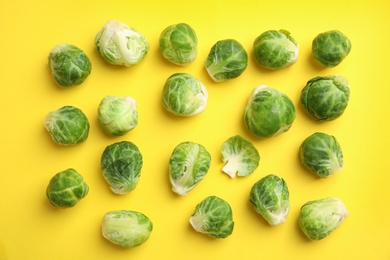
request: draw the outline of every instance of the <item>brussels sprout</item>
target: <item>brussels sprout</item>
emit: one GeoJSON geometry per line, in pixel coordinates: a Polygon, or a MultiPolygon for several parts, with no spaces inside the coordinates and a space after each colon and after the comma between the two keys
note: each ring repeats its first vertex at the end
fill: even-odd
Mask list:
{"type": "Polygon", "coordinates": [[[226,39],[217,42],[211,49],[204,64],[205,67],[208,73],[215,82],[221,82],[230,79],[236,78],[244,72],[247,67],[248,63],[248,57],[247,53],[242,45],[237,41],[233,39],[226,39]]]}
{"type": "Polygon", "coordinates": [[[323,66],[328,67],[334,67],[341,63],[344,60],[351,50],[351,43],[349,39],[341,32],[337,30],[332,30],[321,33],[315,37],[312,43],[312,56],[314,60],[323,66]]]}
{"type": "Polygon", "coordinates": [[[259,166],[260,156],[255,146],[249,141],[238,135],[231,137],[224,142],[221,149],[222,155],[222,160],[226,165],[222,168],[222,171],[229,175],[233,179],[236,175],[241,176],[247,176],[254,172],[254,170],[259,166]]]}
{"type": "Polygon", "coordinates": [[[194,229],[198,232],[209,235],[210,237],[219,238],[225,238],[231,235],[233,231],[234,225],[232,210],[230,206],[227,202],[220,198],[215,196],[209,196],[200,202],[196,207],[190,218],[190,223],[194,229]]]}
{"type": "Polygon", "coordinates": [[[301,93],[300,100],[303,106],[310,116],[319,121],[331,121],[341,116],[344,112],[348,104],[350,95],[349,83],[344,77],[337,75],[331,75],[327,76],[318,76],[308,81],[301,93]]]}
{"type": "Polygon", "coordinates": [[[89,131],[90,126],[87,118],[83,112],[80,109],[73,106],[65,106],[50,112],[45,116],[44,123],[45,127],[51,136],[54,141],[58,144],[63,145],[72,145],[77,144],[83,142],[87,139],[89,131]]]}
{"type": "Polygon", "coordinates": [[[192,27],[187,24],[183,23],[178,23],[180,24],[175,24],[168,27],[161,33],[159,40],[159,45],[163,56],[169,61],[175,64],[184,66],[190,64],[196,59],[197,55],[198,45],[197,36],[195,32],[192,27]]]}
{"type": "Polygon", "coordinates": [[[90,61],[87,55],[79,48],[73,45],[64,43],[55,46],[51,51],[48,58],[49,67],[50,67],[52,75],[55,81],[60,85],[64,87],[68,87],[75,86],[79,85],[84,82],[91,72],[92,66],[90,61]]]}
{"type": "Polygon", "coordinates": [[[134,211],[126,210],[113,210],[115,211],[110,211],[105,214],[102,221],[102,234],[104,238],[113,243],[119,246],[126,248],[132,248],[141,245],[147,241],[153,229],[153,225],[151,221],[147,216],[142,213],[134,211]]]}
{"type": "Polygon", "coordinates": [[[46,195],[50,202],[53,206],[63,208],[67,208],[75,206],[78,202],[88,194],[89,188],[82,175],[73,168],[70,168],[65,170],[58,173],[52,177],[47,187],[46,191],[46,195]]]}
{"type": "Polygon", "coordinates": [[[104,178],[109,185],[113,193],[120,194],[126,194],[135,189],[140,177],[140,173],[143,163],[143,158],[137,146],[131,142],[127,141],[122,141],[110,145],[106,147],[102,155],[101,160],[101,168],[104,178]]]}
{"type": "Polygon", "coordinates": [[[330,176],[342,169],[343,165],[343,155],[341,147],[339,143],[335,137],[324,133],[316,132],[304,140],[300,147],[299,152],[299,156],[301,161],[304,166],[312,172],[321,177],[325,178],[330,176]]]}
{"type": "Polygon", "coordinates": [[[123,97],[111,96],[105,96],[102,100],[98,108],[98,117],[101,125],[105,132],[111,135],[118,136],[124,135],[137,126],[138,122],[138,113],[136,109],[136,101],[132,98],[127,96],[123,97]]]}
{"type": "Polygon", "coordinates": [[[211,161],[211,157],[209,153],[206,148],[199,144],[191,142],[182,142],[174,148],[169,161],[169,176],[170,182],[172,186],[172,191],[180,195],[184,196],[198,185],[201,180],[203,180],[209,169],[211,161]]]}
{"type": "Polygon", "coordinates": [[[106,61],[114,65],[122,65],[128,67],[135,65],[141,62],[149,50],[150,46],[148,41],[144,35],[134,29],[129,27],[125,24],[114,20],[112,20],[107,22],[101,30],[97,34],[95,38],[95,44],[99,52],[106,61]]]}
{"type": "Polygon", "coordinates": [[[205,109],[207,102],[208,96],[208,92],[204,85],[197,79],[191,75],[186,73],[175,73],[168,78],[163,88],[162,96],[163,98],[163,105],[166,109],[166,110],[175,115],[182,116],[192,116],[201,113],[205,109]]]}
{"type": "Polygon", "coordinates": [[[289,130],[294,120],[295,120],[296,112],[295,108],[290,98],[285,94],[267,86],[261,85],[253,90],[244,111],[244,119],[246,127],[254,134],[259,137],[270,137],[279,135],[289,130]]]}
{"type": "Polygon", "coordinates": [[[254,50],[254,55],[256,60],[259,65],[265,68],[273,70],[281,69],[294,64],[297,61],[298,57],[299,48],[298,44],[288,31],[284,30],[270,30],[263,33],[255,39],[253,46],[254,50]]]}
{"type": "Polygon", "coordinates": [[[299,215],[299,225],[304,234],[311,240],[320,240],[326,237],[333,231],[341,225],[344,220],[349,214],[345,206],[341,200],[337,198],[326,198],[307,202],[301,207],[299,215]]]}
{"type": "Polygon", "coordinates": [[[250,192],[250,203],[257,213],[263,216],[266,221],[271,225],[277,225],[281,224],[285,222],[290,210],[289,193],[288,187],[285,181],[277,176],[272,174],[271,174],[264,177],[254,184],[250,192]]]}

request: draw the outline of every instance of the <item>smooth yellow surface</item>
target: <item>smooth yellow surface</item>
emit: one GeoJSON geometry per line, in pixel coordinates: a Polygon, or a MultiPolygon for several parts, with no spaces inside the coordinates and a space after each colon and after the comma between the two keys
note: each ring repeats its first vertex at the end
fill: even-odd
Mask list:
{"type": "Polygon", "coordinates": [[[41,1],[3,0],[0,4],[1,95],[0,110],[1,119],[0,170],[0,259],[298,259],[390,259],[390,226],[389,215],[390,191],[388,122],[390,105],[389,2],[357,0],[301,1],[176,1],[73,1],[41,1]],[[252,89],[263,83],[289,95],[297,109],[297,117],[291,129],[285,134],[269,139],[259,139],[250,134],[243,124],[243,111],[252,89]],[[332,122],[317,123],[305,114],[299,102],[300,91],[309,79],[317,75],[340,74],[348,78],[351,89],[351,101],[342,117],[332,122]],[[119,67],[107,64],[95,49],[94,36],[109,19],[117,19],[145,34],[151,45],[150,51],[140,64],[131,68],[119,67]],[[100,157],[106,145],[128,139],[138,146],[144,157],[141,179],[136,189],[127,195],[113,195],[100,173],[100,157]],[[203,181],[184,198],[172,193],[168,177],[168,161],[174,146],[183,141],[193,141],[205,145],[212,157],[211,168],[203,181]],[[165,80],[175,72],[191,73],[205,84],[209,92],[207,108],[202,114],[189,118],[174,117],[162,108],[161,93],[165,80]],[[335,135],[344,149],[345,169],[327,179],[319,179],[301,166],[297,154],[300,143],[316,130],[335,135]],[[298,228],[297,219],[300,207],[307,201],[331,196],[340,197],[351,214],[336,231],[322,241],[309,241],[298,228]],[[271,228],[249,205],[249,190],[256,181],[272,172],[285,179],[290,190],[291,210],[286,223],[271,228]],[[101,220],[106,211],[126,209],[143,212],[154,222],[154,229],[147,243],[132,249],[122,249],[105,240],[101,234],[101,220]],[[253,58],[252,43],[258,35],[269,29],[287,29],[300,44],[299,60],[294,66],[277,71],[269,71],[258,67],[253,58]],[[82,48],[90,58],[93,66],[91,75],[82,85],[67,90],[57,86],[51,76],[46,57],[55,45],[64,41],[82,48]],[[223,83],[213,83],[202,64],[215,41],[233,37],[243,44],[250,56],[248,68],[239,78],[223,83]],[[43,126],[43,119],[48,112],[64,105],[73,105],[82,109],[90,120],[91,128],[87,142],[71,147],[62,147],[53,142],[43,126]],[[209,195],[216,195],[226,200],[232,206],[235,225],[233,234],[225,239],[213,239],[194,231],[188,221],[197,203],[209,195]],[[123,137],[109,137],[100,128],[97,117],[97,106],[105,95],[129,95],[137,100],[140,125],[123,137]],[[158,46],[159,35],[168,25],[185,21],[195,29],[199,40],[199,53],[196,61],[187,67],[180,67],[164,61],[158,46]],[[249,177],[232,179],[222,172],[220,147],[228,137],[239,134],[255,143],[261,155],[260,167],[249,177]],[[52,207],[45,196],[45,190],[50,179],[54,174],[69,167],[77,168],[90,186],[90,193],[73,208],[63,210],[52,207]],[[311,41],[317,34],[330,29],[339,29],[349,37],[352,43],[352,52],[339,66],[329,69],[319,68],[310,57],[311,41]]]}

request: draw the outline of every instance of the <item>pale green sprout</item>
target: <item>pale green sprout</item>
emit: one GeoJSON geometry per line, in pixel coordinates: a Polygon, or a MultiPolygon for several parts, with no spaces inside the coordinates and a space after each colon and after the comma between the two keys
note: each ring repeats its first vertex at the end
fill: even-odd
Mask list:
{"type": "Polygon", "coordinates": [[[253,173],[258,166],[260,161],[260,156],[255,146],[249,141],[239,135],[235,135],[226,140],[223,144],[221,149],[222,155],[222,161],[226,164],[222,169],[223,172],[227,174],[233,179],[236,175],[241,176],[247,176],[253,173]]]}
{"type": "Polygon", "coordinates": [[[194,229],[198,232],[202,233],[214,238],[225,238],[231,235],[234,228],[234,224],[232,210],[229,204],[224,200],[218,197],[214,196],[209,196],[200,202],[196,207],[190,218],[190,223],[194,229]]]}

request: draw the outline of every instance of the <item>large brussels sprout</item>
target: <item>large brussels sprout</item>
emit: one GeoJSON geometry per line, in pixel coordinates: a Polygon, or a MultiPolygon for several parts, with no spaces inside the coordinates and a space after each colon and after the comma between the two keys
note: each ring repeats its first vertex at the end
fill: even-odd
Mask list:
{"type": "Polygon", "coordinates": [[[79,85],[84,82],[91,72],[92,66],[90,61],[87,55],[79,48],[73,45],[65,43],[63,43],[55,46],[51,51],[48,58],[48,62],[54,79],[58,84],[64,87],[68,87],[75,86],[79,85]]]}
{"type": "Polygon", "coordinates": [[[166,110],[175,115],[182,116],[191,116],[196,115],[200,113],[205,109],[207,102],[208,96],[208,92],[205,86],[197,79],[191,75],[186,73],[175,73],[168,78],[163,88],[162,97],[163,101],[163,105],[166,109],[166,110]]]}
{"type": "Polygon", "coordinates": [[[148,41],[144,35],[132,28],[121,22],[113,20],[109,20],[97,34],[95,38],[95,44],[99,52],[106,61],[114,65],[122,65],[128,67],[135,65],[141,62],[149,50],[150,46],[148,41]]]}
{"type": "Polygon", "coordinates": [[[208,73],[215,82],[221,82],[230,79],[236,78],[244,72],[247,67],[248,63],[248,56],[246,51],[242,45],[237,41],[233,39],[226,39],[219,41],[213,45],[205,61],[204,65],[208,73]]]}
{"type": "Polygon", "coordinates": [[[305,139],[301,145],[299,151],[299,156],[301,161],[304,166],[312,172],[321,177],[325,178],[330,176],[342,169],[344,164],[343,159],[343,155],[341,147],[339,143],[335,137],[324,133],[316,132],[310,136],[305,139]]]}
{"type": "Polygon", "coordinates": [[[138,183],[140,176],[141,169],[143,165],[143,158],[138,148],[134,143],[127,141],[123,141],[114,143],[106,147],[102,155],[101,160],[101,168],[104,178],[107,182],[114,193],[119,194],[126,194],[135,189],[138,183]]]}
{"type": "Polygon", "coordinates": [[[292,124],[295,119],[296,113],[295,107],[290,98],[285,94],[275,89],[262,85],[253,90],[244,111],[244,119],[246,127],[254,134],[259,137],[269,137],[276,136],[289,130],[292,124]]]}
{"type": "Polygon", "coordinates": [[[337,30],[331,30],[319,34],[315,37],[312,43],[312,56],[315,61],[322,65],[326,67],[334,67],[341,63],[346,57],[349,53],[351,49],[351,43],[349,39],[341,32],[337,30]]]}
{"type": "Polygon", "coordinates": [[[182,142],[175,147],[171,155],[169,162],[169,176],[170,182],[172,186],[172,191],[182,196],[186,195],[199,184],[200,181],[203,180],[209,169],[211,161],[211,157],[209,153],[205,147],[199,144],[191,142],[182,142]]]}
{"type": "Polygon", "coordinates": [[[348,104],[350,96],[350,90],[348,81],[345,77],[338,75],[331,75],[327,76],[318,76],[308,81],[301,93],[300,100],[307,113],[315,119],[319,121],[328,121],[333,120],[341,116],[344,112],[348,104]]]}
{"type": "Polygon", "coordinates": [[[277,225],[281,224],[285,222],[290,210],[289,192],[288,187],[285,181],[274,174],[271,174],[264,177],[254,184],[250,192],[250,202],[255,211],[264,217],[270,225],[277,225]]]}
{"type": "Polygon", "coordinates": [[[113,243],[119,246],[126,248],[132,248],[140,245],[146,242],[151,234],[153,228],[153,224],[149,218],[142,213],[134,211],[128,210],[113,210],[115,211],[110,211],[105,214],[102,221],[102,234],[104,238],[113,243]]]}
{"type": "Polygon", "coordinates": [[[195,32],[192,27],[187,24],[183,23],[179,23],[177,24],[171,25],[164,30],[161,34],[159,40],[159,45],[163,56],[169,61],[175,64],[184,66],[190,64],[196,59],[197,55],[198,45],[197,36],[195,32]]]}
{"type": "Polygon", "coordinates": [[[222,161],[226,164],[221,170],[233,178],[237,175],[240,176],[247,176],[253,173],[258,166],[260,161],[260,156],[255,146],[249,141],[239,135],[235,135],[226,140],[223,144],[221,149],[222,155],[222,161]]]}
{"type": "Polygon", "coordinates": [[[334,198],[330,198],[320,199],[307,202],[302,206],[300,210],[298,223],[301,229],[306,236],[311,240],[320,240],[326,237],[333,231],[341,225],[344,220],[349,214],[343,202],[338,198],[334,198]]]}
{"type": "Polygon", "coordinates": [[[256,38],[253,45],[255,58],[258,64],[263,67],[272,70],[281,69],[294,64],[297,61],[298,57],[299,48],[298,44],[288,31],[284,30],[270,30],[263,33],[256,38]]]}
{"type": "Polygon", "coordinates": [[[234,224],[232,210],[229,204],[224,200],[216,196],[209,196],[200,202],[196,207],[190,218],[190,223],[194,229],[198,232],[209,235],[210,237],[219,238],[225,238],[231,235],[234,228],[234,224]]]}
{"type": "Polygon", "coordinates": [[[101,101],[98,108],[98,116],[100,124],[105,132],[111,135],[116,136],[120,136],[125,134],[137,126],[138,122],[138,113],[136,107],[136,103],[135,99],[127,96],[123,97],[111,96],[105,96],[101,101]]]}
{"type": "Polygon", "coordinates": [[[52,177],[47,187],[46,191],[46,195],[50,202],[53,206],[63,208],[67,208],[75,206],[78,202],[88,194],[89,188],[82,175],[73,168],[70,168],[65,170],[58,173],[52,177]]]}
{"type": "Polygon", "coordinates": [[[87,118],[83,112],[79,108],[72,106],[64,106],[48,113],[45,117],[44,122],[45,127],[51,136],[54,141],[58,144],[63,145],[72,145],[77,144],[83,142],[87,139],[90,127],[89,122],[87,118]]]}

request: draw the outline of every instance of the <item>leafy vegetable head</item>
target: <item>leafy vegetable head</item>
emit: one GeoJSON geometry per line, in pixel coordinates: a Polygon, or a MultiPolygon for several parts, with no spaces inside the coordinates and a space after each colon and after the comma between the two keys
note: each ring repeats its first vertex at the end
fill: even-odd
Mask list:
{"type": "Polygon", "coordinates": [[[119,246],[126,248],[132,248],[141,245],[147,241],[153,229],[153,225],[151,221],[147,216],[142,213],[134,211],[126,210],[113,210],[115,211],[110,211],[105,214],[102,221],[102,234],[104,238],[113,243],[119,246]]]}
{"type": "Polygon", "coordinates": [[[234,178],[236,175],[241,176],[247,176],[254,172],[254,170],[259,166],[260,156],[255,146],[249,141],[238,135],[231,137],[224,142],[221,149],[222,155],[222,161],[227,164],[221,170],[230,176],[230,177],[234,178]]]}
{"type": "Polygon", "coordinates": [[[72,145],[77,144],[83,142],[87,139],[89,131],[90,126],[87,118],[85,115],[80,109],[73,106],[64,106],[47,114],[44,120],[45,127],[51,136],[54,141],[58,144],[63,145],[72,145]]]}
{"type": "Polygon", "coordinates": [[[230,79],[236,78],[244,72],[247,67],[248,63],[248,57],[247,53],[242,45],[237,41],[233,39],[228,39],[219,41],[214,45],[212,47],[204,64],[207,71],[213,80],[217,82],[221,82],[230,79]]]}
{"type": "Polygon", "coordinates": [[[341,200],[337,198],[326,198],[307,202],[301,207],[299,215],[299,225],[304,234],[311,240],[320,240],[326,237],[333,231],[341,225],[344,220],[349,214],[345,206],[341,200]]]}
{"type": "Polygon", "coordinates": [[[205,109],[208,97],[208,92],[204,85],[197,79],[191,75],[186,73],[175,73],[168,78],[163,88],[162,96],[163,100],[163,105],[166,109],[166,110],[175,115],[182,116],[192,116],[201,113],[205,109]]]}
{"type": "Polygon", "coordinates": [[[209,196],[199,203],[196,207],[190,219],[190,223],[194,229],[198,232],[205,234],[215,238],[225,238],[231,235],[234,227],[234,223],[232,214],[232,210],[230,206],[227,202],[220,198],[215,196],[209,196]]]}
{"type": "Polygon", "coordinates": [[[129,67],[140,63],[148,52],[150,47],[149,43],[144,35],[134,29],[129,27],[125,24],[114,20],[112,20],[107,22],[101,30],[97,34],[95,38],[95,44],[99,52],[106,61],[115,65],[121,65],[129,67]]]}
{"type": "Polygon", "coordinates": [[[180,65],[187,65],[191,63],[196,59],[197,55],[198,43],[196,34],[194,30],[188,24],[182,23],[178,23],[180,24],[175,24],[168,27],[161,33],[159,41],[159,45],[163,56],[169,61],[175,64],[180,65]]]}
{"type": "Polygon", "coordinates": [[[255,58],[259,65],[265,68],[274,70],[281,69],[296,63],[298,56],[299,49],[298,44],[288,31],[282,30],[277,31],[275,30],[270,30],[263,33],[255,39],[253,46],[254,50],[254,54],[255,58]]]}
{"type": "Polygon", "coordinates": [[[183,142],[176,146],[172,153],[169,163],[169,178],[172,186],[172,190],[176,193],[183,196],[188,194],[203,179],[207,173],[209,169],[211,161],[211,157],[209,153],[206,148],[199,144],[191,142],[183,142]]]}
{"type": "Polygon", "coordinates": [[[270,225],[277,225],[281,224],[285,222],[290,210],[289,191],[286,182],[282,179],[275,175],[271,174],[264,177],[254,184],[250,192],[250,202],[255,211],[262,215],[267,221],[270,225]]]}
{"type": "Polygon", "coordinates": [[[46,195],[50,202],[53,206],[63,208],[67,208],[75,206],[78,202],[88,194],[89,187],[82,176],[73,168],[70,168],[65,170],[58,173],[52,177],[47,187],[46,191],[46,195]]]}
{"type": "Polygon", "coordinates": [[[344,112],[348,104],[350,95],[350,90],[348,81],[344,77],[337,75],[330,75],[328,76],[318,76],[308,81],[306,85],[302,90],[300,100],[307,113],[315,119],[319,121],[328,121],[333,120],[341,116],[344,112]]]}
{"type": "Polygon", "coordinates": [[[101,160],[101,169],[103,173],[103,176],[109,185],[112,191],[117,194],[126,194],[136,188],[140,177],[140,173],[143,163],[143,158],[138,148],[134,143],[127,141],[122,141],[110,145],[106,147],[102,155],[101,160]]]}
{"type": "Polygon", "coordinates": [[[246,106],[244,114],[244,119],[246,127],[254,134],[259,137],[269,137],[276,136],[289,130],[294,120],[295,120],[296,112],[295,108],[290,98],[285,94],[267,86],[261,85],[253,90],[246,106]]]}

